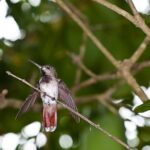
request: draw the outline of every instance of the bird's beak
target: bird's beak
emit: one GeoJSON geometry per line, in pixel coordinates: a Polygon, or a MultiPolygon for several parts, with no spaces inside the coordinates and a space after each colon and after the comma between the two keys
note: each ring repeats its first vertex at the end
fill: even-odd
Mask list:
{"type": "Polygon", "coordinates": [[[29,59],[28,61],[33,64],[40,69],[42,68],[42,66],[33,61],[29,59]]]}

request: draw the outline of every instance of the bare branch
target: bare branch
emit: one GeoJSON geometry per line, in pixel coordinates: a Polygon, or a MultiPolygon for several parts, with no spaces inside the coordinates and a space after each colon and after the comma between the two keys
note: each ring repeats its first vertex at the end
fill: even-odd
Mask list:
{"type": "Polygon", "coordinates": [[[149,28],[145,23],[143,19],[137,11],[132,1],[133,0],[128,0],[128,3],[134,15],[137,22],[138,26],[146,35],[150,37],[150,29],[149,28]]]}
{"type": "MultiPolygon", "coordinates": [[[[129,150],[131,150],[131,148],[125,143],[118,138],[114,136],[104,129],[98,124],[96,124],[84,116],[79,113],[75,111],[71,108],[69,107],[65,104],[59,101],[57,101],[58,103],[62,105],[62,106],[76,115],[92,126],[102,132],[110,138],[116,142],[124,147],[129,150]]],[[[15,75],[8,71],[6,73],[10,76],[11,76],[16,79],[22,82],[32,88],[41,93],[43,92],[41,91],[29,83],[25,80],[15,75]]],[[[49,96],[48,94],[49,93],[45,93],[47,96],[51,98],[50,94],[49,96]]]]}
{"type": "MultiPolygon", "coordinates": [[[[77,91],[81,89],[82,88],[88,87],[89,86],[93,84],[95,84],[102,81],[107,80],[113,80],[118,79],[121,77],[116,73],[118,72],[112,71],[114,72],[106,73],[100,75],[99,74],[97,78],[92,77],[82,82],[77,85],[76,84],[73,88],[73,90],[77,91]]],[[[131,70],[131,73],[134,75],[144,68],[146,67],[150,67],[150,61],[145,61],[139,64],[134,64],[136,65],[132,66],[131,70]]]]}
{"type": "Polygon", "coordinates": [[[111,3],[106,0],[91,0],[94,1],[104,6],[113,11],[122,16],[128,20],[136,26],[137,26],[137,23],[135,19],[131,14],[126,11],[111,3]]]}
{"type": "Polygon", "coordinates": [[[99,94],[95,94],[83,96],[77,97],[75,98],[76,102],[76,104],[82,104],[90,102],[94,102],[92,101],[96,100],[106,107],[106,108],[114,114],[118,114],[117,110],[111,105],[110,100],[112,95],[118,88],[118,87],[122,85],[122,83],[125,83],[121,81],[122,82],[120,82],[117,84],[116,84],[107,90],[103,93],[99,94]]]}
{"type": "Polygon", "coordinates": [[[76,84],[73,88],[73,90],[77,91],[81,89],[82,88],[86,87],[99,82],[101,81],[108,80],[114,80],[118,78],[118,75],[115,73],[105,73],[103,74],[96,77],[98,78],[92,77],[82,82],[77,85],[76,84]]]}
{"type": "Polygon", "coordinates": [[[75,14],[77,13],[73,13],[78,11],[75,7],[71,9],[70,9],[69,5],[68,5],[64,2],[61,0],[56,0],[56,3],[71,17],[81,28],[92,41],[98,48],[106,57],[114,66],[118,68],[119,67],[119,63],[112,55],[102,43],[97,38],[91,31],[87,25],[88,24],[86,24],[78,17],[79,16],[75,14]]]}
{"type": "Polygon", "coordinates": [[[140,45],[135,52],[131,57],[130,59],[131,65],[131,66],[136,63],[136,62],[140,57],[146,49],[146,48],[150,41],[150,38],[147,36],[146,36],[142,43],[140,45]]]}
{"type": "Polygon", "coordinates": [[[130,87],[132,87],[132,88],[138,97],[143,101],[147,101],[148,99],[148,97],[143,90],[139,85],[136,80],[131,73],[130,68],[130,60],[126,59],[121,63],[119,70],[118,68],[118,73],[119,73],[121,77],[122,75],[130,87]]]}
{"type": "Polygon", "coordinates": [[[135,71],[134,72],[136,73],[143,69],[143,68],[150,67],[150,59],[149,61],[145,61],[139,64],[135,64],[135,66],[133,66],[133,71],[134,69],[135,67],[135,71]]]}
{"type": "Polygon", "coordinates": [[[68,55],[72,58],[73,62],[79,66],[79,68],[81,68],[85,73],[91,77],[97,78],[97,75],[94,73],[83,64],[79,56],[78,56],[73,53],[68,53],[68,55]]]}
{"type": "MultiPolygon", "coordinates": [[[[79,55],[81,62],[83,58],[85,53],[86,47],[86,41],[87,37],[83,32],[83,39],[80,47],[80,51],[79,55]]],[[[76,73],[75,85],[79,84],[81,76],[81,69],[82,68],[78,67],[76,73]]]]}
{"type": "MultiPolygon", "coordinates": [[[[19,109],[22,105],[22,101],[18,99],[12,98],[7,98],[6,100],[6,97],[2,103],[1,102],[0,109],[3,109],[9,107],[16,109],[19,109]]],[[[39,104],[35,104],[34,107],[31,108],[35,111],[38,111],[42,109],[42,106],[39,104]]]]}
{"type": "Polygon", "coordinates": [[[7,95],[8,91],[7,89],[3,89],[1,93],[0,94],[0,103],[4,100],[6,95],[7,95]]]}
{"type": "Polygon", "coordinates": [[[150,37],[150,30],[148,26],[147,26],[142,18],[138,13],[135,8],[134,5],[131,0],[128,0],[128,2],[132,10],[134,15],[135,15],[135,18],[129,13],[126,11],[111,3],[105,0],[92,0],[108,8],[113,11],[122,16],[128,20],[135,25],[135,26],[140,28],[146,35],[150,37]]]}
{"type": "MultiPolygon", "coordinates": [[[[33,89],[39,92],[40,93],[42,93],[40,90],[32,85],[24,79],[18,77],[13,74],[9,71],[6,71],[6,72],[8,75],[13,77],[27,85],[33,89]]],[[[52,97],[51,96],[51,98],[52,98],[52,97]]]]}
{"type": "MultiPolygon", "coordinates": [[[[111,106],[109,105],[108,107],[108,102],[106,101],[105,100],[110,98],[113,93],[116,89],[115,87],[112,87],[105,92],[101,94],[97,94],[89,95],[85,96],[75,97],[75,101],[77,105],[82,104],[83,104],[97,100],[109,109],[112,113],[117,114],[117,110],[111,106]]],[[[1,96],[2,94],[0,94],[0,109],[4,109],[8,107],[16,109],[20,109],[21,105],[22,107],[23,101],[24,100],[21,100],[13,98],[8,98],[1,96]]],[[[37,103],[38,104],[33,104],[35,105],[31,108],[32,110],[37,112],[42,109],[42,105],[37,103]]],[[[61,104],[60,106],[59,104],[58,109],[62,109],[61,104]]],[[[3,91],[1,92],[3,93],[3,91]]]]}
{"type": "Polygon", "coordinates": [[[95,128],[102,132],[110,138],[114,140],[114,141],[118,143],[124,147],[129,150],[132,150],[129,146],[115,136],[114,136],[104,129],[98,124],[96,124],[84,116],[77,112],[72,109],[66,105],[59,101],[60,105],[61,104],[67,109],[78,116],[83,120],[95,128]]]}

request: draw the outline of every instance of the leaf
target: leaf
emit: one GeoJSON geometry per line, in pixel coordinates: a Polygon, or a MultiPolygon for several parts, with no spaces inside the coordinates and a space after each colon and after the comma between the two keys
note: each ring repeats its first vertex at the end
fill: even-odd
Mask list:
{"type": "Polygon", "coordinates": [[[134,111],[138,113],[143,112],[150,110],[150,100],[147,100],[147,101],[140,105],[135,108],[134,111]]]}

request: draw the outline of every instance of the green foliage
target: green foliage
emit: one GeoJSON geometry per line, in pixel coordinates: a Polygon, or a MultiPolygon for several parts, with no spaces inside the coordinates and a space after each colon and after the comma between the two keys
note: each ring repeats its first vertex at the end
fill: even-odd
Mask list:
{"type": "Polygon", "coordinates": [[[147,101],[140,105],[135,108],[134,111],[138,113],[143,112],[150,110],[150,101],[148,99],[147,101]]]}

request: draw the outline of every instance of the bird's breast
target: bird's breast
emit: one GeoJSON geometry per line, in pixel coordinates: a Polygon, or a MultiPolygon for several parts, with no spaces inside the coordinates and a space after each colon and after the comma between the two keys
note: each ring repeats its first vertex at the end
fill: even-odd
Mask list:
{"type": "Polygon", "coordinates": [[[41,97],[43,102],[46,103],[51,103],[49,104],[54,103],[56,103],[56,101],[58,98],[58,85],[57,81],[54,80],[53,82],[53,80],[47,83],[41,83],[40,86],[40,90],[44,93],[41,93],[41,97]],[[45,94],[47,94],[52,97],[52,98],[49,97],[45,94]],[[53,97],[55,99],[52,99],[53,97]]]}

